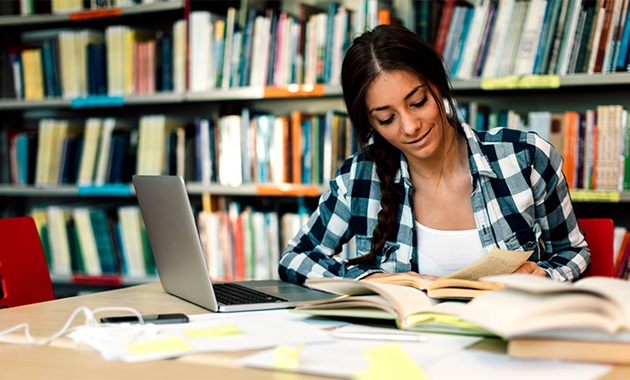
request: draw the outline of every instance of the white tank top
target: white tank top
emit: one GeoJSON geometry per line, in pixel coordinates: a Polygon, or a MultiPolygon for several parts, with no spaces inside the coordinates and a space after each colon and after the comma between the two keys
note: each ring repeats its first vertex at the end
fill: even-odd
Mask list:
{"type": "Polygon", "coordinates": [[[423,274],[439,276],[440,277],[449,274],[465,267],[474,262],[485,255],[477,229],[451,231],[430,229],[415,220],[418,246],[418,257],[419,273],[423,274]]]}

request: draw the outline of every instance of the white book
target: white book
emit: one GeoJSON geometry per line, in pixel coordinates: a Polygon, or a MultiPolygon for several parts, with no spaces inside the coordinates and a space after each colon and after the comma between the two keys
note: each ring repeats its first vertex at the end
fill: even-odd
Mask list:
{"type": "Polygon", "coordinates": [[[116,118],[107,118],[103,120],[99,141],[98,156],[96,163],[96,168],[94,178],[94,185],[100,186],[106,183],[108,178],[107,177],[111,159],[111,145],[112,137],[116,124],[116,118]]]}
{"type": "Polygon", "coordinates": [[[83,259],[85,274],[92,276],[98,276],[102,274],[101,262],[98,253],[95,236],[93,230],[90,217],[90,207],[76,207],[72,209],[72,216],[74,220],[83,259]]]}
{"type": "Polygon", "coordinates": [[[175,93],[184,93],[186,90],[186,52],[187,48],[186,33],[187,26],[186,25],[186,20],[182,19],[176,21],[173,25],[173,89],[175,93]]]}
{"type": "Polygon", "coordinates": [[[515,3],[515,8],[512,15],[511,23],[505,43],[503,52],[500,52],[501,56],[499,67],[497,74],[498,77],[508,76],[513,74],[514,63],[518,45],[522,31],[527,10],[529,6],[529,2],[519,1],[515,3]]]}
{"type": "Polygon", "coordinates": [[[343,60],[345,40],[346,39],[348,24],[348,13],[346,7],[340,6],[334,20],[334,28],[333,47],[331,63],[331,76],[329,84],[336,86],[340,84],[341,76],[341,63],[343,60]]]}
{"type": "Polygon", "coordinates": [[[254,270],[253,278],[261,280],[270,278],[269,273],[270,259],[269,242],[268,241],[270,237],[266,227],[265,213],[258,211],[254,211],[252,215],[254,250],[253,254],[255,259],[256,264],[254,270]]]}
{"type": "Polygon", "coordinates": [[[610,24],[607,35],[605,40],[606,42],[604,54],[601,67],[601,73],[607,73],[611,72],[611,59],[614,54],[613,49],[614,49],[613,44],[615,36],[615,31],[618,27],[621,18],[622,12],[622,6],[623,0],[615,0],[613,6],[610,24]]]}
{"type": "Polygon", "coordinates": [[[35,186],[45,186],[49,184],[48,177],[49,179],[49,171],[50,163],[52,159],[55,129],[55,121],[52,119],[39,119],[38,128],[37,151],[35,173],[35,186]]]}
{"type": "Polygon", "coordinates": [[[88,118],[85,123],[83,143],[83,147],[81,153],[77,183],[80,186],[88,186],[94,184],[94,178],[96,159],[98,153],[100,134],[101,136],[102,119],[98,118],[88,118]]]}
{"type": "Polygon", "coordinates": [[[107,28],[105,34],[107,57],[107,72],[108,94],[111,96],[121,96],[125,95],[125,42],[125,36],[129,31],[129,27],[125,26],[115,25],[107,28]]]}
{"type": "Polygon", "coordinates": [[[224,278],[224,269],[223,256],[220,238],[221,214],[217,212],[201,211],[198,216],[198,221],[201,241],[206,255],[206,261],[210,277],[214,279],[224,278]]]}
{"type": "Polygon", "coordinates": [[[470,26],[464,49],[461,56],[456,77],[460,79],[470,79],[471,77],[480,47],[483,32],[489,12],[490,0],[482,0],[482,2],[474,7],[474,14],[470,26]]]}
{"type": "Polygon", "coordinates": [[[572,51],[576,47],[574,46],[575,32],[577,28],[581,9],[581,2],[576,1],[574,2],[570,2],[570,7],[567,14],[567,19],[565,24],[564,31],[557,63],[556,72],[557,75],[566,75],[568,72],[568,68],[572,51]]]}
{"type": "Polygon", "coordinates": [[[188,33],[189,41],[189,60],[190,92],[204,92],[210,89],[210,83],[209,67],[211,63],[211,57],[212,25],[209,11],[192,11],[189,17],[189,29],[188,33]]]}
{"type": "Polygon", "coordinates": [[[527,13],[518,47],[515,64],[513,72],[516,75],[529,75],[533,74],[534,66],[542,29],[542,25],[547,7],[547,0],[532,0],[527,13]]]}
{"type": "Polygon", "coordinates": [[[285,245],[280,245],[279,239],[280,233],[278,215],[276,212],[265,213],[268,231],[268,262],[272,264],[268,266],[269,272],[268,278],[273,279],[279,279],[277,264],[280,259],[280,254],[285,245]]]}
{"type": "Polygon", "coordinates": [[[239,187],[243,181],[242,171],[241,140],[241,129],[240,116],[236,115],[227,115],[219,119],[219,134],[220,138],[219,147],[219,158],[218,162],[219,170],[219,184],[226,186],[239,187]]]}
{"type": "Polygon", "coordinates": [[[233,42],[235,25],[236,9],[230,6],[227,11],[226,22],[225,38],[224,43],[224,57],[222,71],[222,80],[221,87],[224,91],[230,88],[231,71],[233,42]]]}
{"type": "Polygon", "coordinates": [[[510,22],[515,3],[515,0],[500,0],[498,7],[496,19],[489,46],[486,60],[484,66],[482,76],[484,78],[491,78],[496,77],[500,61],[502,57],[503,50],[510,25],[510,22]]]}
{"type": "Polygon", "coordinates": [[[48,226],[50,244],[52,256],[52,263],[51,272],[58,275],[72,275],[71,262],[71,256],[67,230],[67,226],[68,219],[67,212],[64,208],[57,206],[50,206],[46,208],[46,218],[48,226]]]}
{"type": "Polygon", "coordinates": [[[121,239],[125,249],[121,250],[125,256],[126,268],[126,275],[133,277],[143,277],[147,275],[144,259],[144,255],[141,231],[141,216],[139,207],[135,206],[124,206],[117,209],[120,226],[121,239]]]}

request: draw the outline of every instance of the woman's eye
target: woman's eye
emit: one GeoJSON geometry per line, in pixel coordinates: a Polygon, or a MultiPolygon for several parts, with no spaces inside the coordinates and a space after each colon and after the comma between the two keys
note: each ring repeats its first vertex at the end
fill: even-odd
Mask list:
{"type": "Polygon", "coordinates": [[[389,119],[383,120],[378,119],[379,124],[381,125],[385,125],[389,124],[393,121],[394,117],[393,115],[388,118],[389,119]]]}
{"type": "Polygon", "coordinates": [[[429,97],[424,97],[423,99],[418,102],[411,104],[412,107],[417,107],[415,108],[421,107],[427,102],[428,98],[429,97]]]}

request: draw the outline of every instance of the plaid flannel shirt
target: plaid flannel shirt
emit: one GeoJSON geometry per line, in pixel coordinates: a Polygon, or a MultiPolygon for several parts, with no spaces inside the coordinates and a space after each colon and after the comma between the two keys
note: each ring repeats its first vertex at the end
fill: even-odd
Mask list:
{"type": "MultiPolygon", "coordinates": [[[[499,128],[489,131],[474,131],[465,123],[462,127],[466,137],[473,190],[471,196],[474,217],[483,249],[487,253],[496,248],[516,251],[535,250],[529,260],[537,263],[553,280],[577,280],[590,264],[590,253],[574,213],[565,178],[562,172],[562,158],[550,144],[535,133],[499,128]]],[[[330,277],[334,276],[359,279],[375,272],[400,272],[419,271],[412,196],[413,190],[406,160],[401,153],[401,166],[395,180],[396,191],[400,194],[398,217],[391,240],[377,253],[375,263],[351,265],[335,256],[351,238],[355,237],[357,255],[364,255],[370,252],[372,232],[377,224],[377,216],[380,209],[380,182],[373,162],[360,152],[346,160],[330,183],[330,189],[321,196],[318,207],[307,222],[289,243],[279,262],[279,276],[286,281],[301,284],[308,278],[330,277]]]]}

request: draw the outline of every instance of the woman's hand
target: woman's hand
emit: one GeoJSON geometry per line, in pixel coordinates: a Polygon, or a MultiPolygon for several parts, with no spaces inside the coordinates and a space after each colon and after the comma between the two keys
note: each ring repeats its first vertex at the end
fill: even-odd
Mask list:
{"type": "Polygon", "coordinates": [[[529,261],[524,263],[512,273],[519,273],[530,274],[539,276],[544,277],[546,276],[546,272],[535,263],[529,261]]]}
{"type": "Polygon", "coordinates": [[[390,277],[388,278],[397,277],[406,277],[404,276],[417,277],[422,279],[431,280],[435,280],[439,277],[430,275],[419,274],[415,272],[388,273],[382,273],[374,273],[367,276],[362,279],[375,280],[373,279],[383,278],[390,277]]]}

